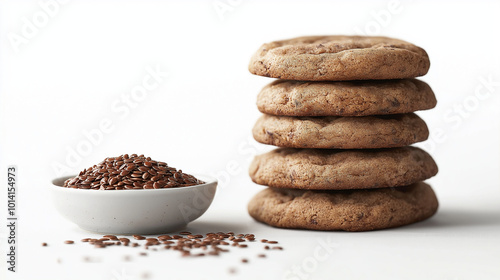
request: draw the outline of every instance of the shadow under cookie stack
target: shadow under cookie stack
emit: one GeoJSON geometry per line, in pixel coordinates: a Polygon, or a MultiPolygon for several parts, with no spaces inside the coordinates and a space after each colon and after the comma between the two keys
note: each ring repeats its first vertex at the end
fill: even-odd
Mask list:
{"type": "Polygon", "coordinates": [[[430,64],[428,56],[423,49],[407,42],[385,37],[341,36],[310,36],[264,44],[251,59],[249,69],[252,74],[279,79],[262,88],[257,101],[258,108],[263,114],[253,128],[253,136],[259,142],[280,147],[270,152],[256,156],[251,164],[249,172],[254,183],[269,186],[250,200],[248,207],[249,214],[256,220],[275,227],[326,230],[364,231],[396,227],[413,223],[429,218],[437,211],[438,201],[431,187],[422,181],[437,174],[438,168],[431,156],[421,149],[409,145],[426,140],[429,134],[426,123],[412,112],[434,108],[437,103],[434,94],[427,84],[413,78],[427,74],[430,64]]]}

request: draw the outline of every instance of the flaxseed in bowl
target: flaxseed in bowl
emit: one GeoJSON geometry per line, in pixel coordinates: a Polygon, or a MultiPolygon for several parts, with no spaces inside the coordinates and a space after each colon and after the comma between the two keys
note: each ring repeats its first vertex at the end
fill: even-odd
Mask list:
{"type": "Polygon", "coordinates": [[[53,180],[50,189],[55,206],[62,215],[82,228],[93,232],[123,234],[150,234],[172,232],[183,228],[190,222],[198,218],[208,209],[215,195],[217,180],[208,176],[186,174],[166,164],[141,155],[133,154],[107,158],[100,163],[84,170],[78,176],[61,177],[53,180]]]}

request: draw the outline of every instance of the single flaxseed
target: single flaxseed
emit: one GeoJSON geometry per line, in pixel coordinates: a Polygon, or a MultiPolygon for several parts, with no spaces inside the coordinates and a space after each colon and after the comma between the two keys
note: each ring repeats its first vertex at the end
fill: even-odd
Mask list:
{"type": "Polygon", "coordinates": [[[66,244],[74,244],[74,241],[70,240],[67,240],[63,242],[66,244]]]}
{"type": "Polygon", "coordinates": [[[134,239],[138,240],[142,240],[146,239],[146,237],[139,235],[132,235],[134,239]]]}
{"type": "Polygon", "coordinates": [[[245,240],[241,238],[236,238],[238,239],[234,239],[231,241],[236,242],[244,242],[245,240]]]}
{"type": "Polygon", "coordinates": [[[162,236],[158,236],[158,239],[162,241],[167,240],[171,240],[172,238],[171,236],[167,235],[160,235],[162,236]]]}
{"type": "Polygon", "coordinates": [[[108,238],[110,240],[118,240],[117,236],[113,235],[103,235],[103,238],[108,238]]]}

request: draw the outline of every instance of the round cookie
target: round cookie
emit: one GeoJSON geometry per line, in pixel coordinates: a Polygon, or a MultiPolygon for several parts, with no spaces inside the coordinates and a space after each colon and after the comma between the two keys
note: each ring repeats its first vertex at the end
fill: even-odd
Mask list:
{"type": "Polygon", "coordinates": [[[312,82],[281,80],[277,80],[264,87],[259,94],[257,100],[257,107],[263,113],[282,116],[363,116],[407,113],[434,108],[437,102],[432,89],[424,82],[414,79],[403,79],[401,80],[367,81],[337,82],[312,82]]]}
{"type": "Polygon", "coordinates": [[[249,71],[257,75],[281,79],[315,81],[336,81],[410,78],[425,75],[430,67],[429,57],[423,49],[407,42],[401,40],[385,37],[353,36],[308,36],[263,44],[252,57],[249,66],[249,71]]]}
{"type": "Polygon", "coordinates": [[[362,149],[381,148],[400,147],[427,140],[429,133],[426,123],[414,113],[407,114],[376,116],[352,117],[296,117],[264,115],[258,119],[252,131],[254,139],[261,143],[282,147],[305,148],[344,149],[362,149]]]}
{"type": "Polygon", "coordinates": [[[256,220],[276,227],[321,230],[366,231],[397,227],[421,221],[430,217],[436,213],[438,206],[438,201],[432,188],[423,182],[419,182],[412,185],[395,188],[349,191],[311,191],[268,188],[258,193],[248,204],[248,212],[256,220]]]}
{"type": "Polygon", "coordinates": [[[364,189],[403,186],[427,179],[437,174],[438,168],[431,156],[421,149],[414,147],[403,147],[401,148],[365,150],[335,150],[279,148],[264,154],[256,156],[250,165],[249,172],[250,177],[255,183],[272,187],[283,188],[328,190],[364,189]]]}

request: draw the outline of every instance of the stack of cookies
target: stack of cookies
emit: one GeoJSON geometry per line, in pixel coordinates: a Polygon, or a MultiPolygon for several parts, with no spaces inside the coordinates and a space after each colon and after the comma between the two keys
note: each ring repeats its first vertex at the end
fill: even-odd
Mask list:
{"type": "Polygon", "coordinates": [[[255,183],[270,187],[256,194],[248,206],[249,214],[256,220],[276,227],[327,230],[363,231],[395,227],[417,222],[430,217],[437,211],[438,201],[431,187],[421,181],[436,175],[438,168],[432,157],[421,149],[409,145],[426,140],[429,134],[426,123],[413,112],[432,108],[437,104],[434,94],[427,84],[413,78],[427,74],[430,64],[427,53],[422,49],[405,41],[384,37],[340,36],[310,36],[264,44],[251,59],[249,70],[253,74],[280,79],[266,86],[259,94],[257,104],[263,115],[257,122],[253,130],[254,138],[259,142],[280,147],[270,152],[256,157],[250,167],[250,176],[255,183]]]}

